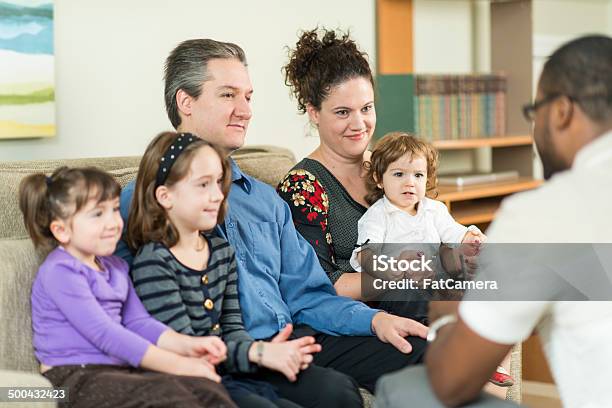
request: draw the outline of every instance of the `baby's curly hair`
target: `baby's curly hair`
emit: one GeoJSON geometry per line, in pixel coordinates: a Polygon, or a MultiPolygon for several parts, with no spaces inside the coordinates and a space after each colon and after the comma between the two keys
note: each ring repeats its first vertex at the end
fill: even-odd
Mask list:
{"type": "Polygon", "coordinates": [[[437,197],[437,170],[439,162],[439,156],[437,151],[431,144],[421,140],[412,134],[401,132],[392,132],[387,134],[377,142],[373,150],[369,161],[364,163],[367,172],[366,185],[368,192],[365,198],[366,202],[371,205],[383,197],[384,191],[377,186],[383,180],[383,175],[387,170],[390,164],[398,160],[405,154],[409,154],[423,157],[427,163],[427,171],[426,196],[433,198],[437,197]]]}
{"type": "Polygon", "coordinates": [[[367,79],[374,85],[373,77],[367,58],[367,54],[359,50],[355,41],[351,39],[349,34],[338,31],[317,28],[303,32],[296,44],[295,49],[288,49],[289,62],[282,69],[285,76],[285,84],[289,86],[298,103],[298,110],[302,113],[306,113],[306,107],[309,103],[318,110],[333,87],[349,79],[363,77],[367,79]]]}

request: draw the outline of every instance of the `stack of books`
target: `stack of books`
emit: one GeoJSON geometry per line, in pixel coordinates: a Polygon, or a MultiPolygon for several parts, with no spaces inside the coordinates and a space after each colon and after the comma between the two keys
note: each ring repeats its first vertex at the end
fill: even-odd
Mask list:
{"type": "Polygon", "coordinates": [[[506,122],[505,114],[506,104],[506,78],[502,75],[418,75],[414,76],[414,122],[416,126],[415,132],[419,135],[430,140],[459,139],[500,135],[505,134],[506,122]]]}
{"type": "Polygon", "coordinates": [[[411,75],[413,94],[407,96],[413,99],[412,108],[414,131],[419,136],[429,140],[437,140],[475,138],[494,136],[501,136],[505,134],[506,121],[505,114],[506,80],[503,74],[463,75],[427,75],[415,74],[411,75]]]}
{"type": "Polygon", "coordinates": [[[504,136],[506,132],[506,98],[507,80],[505,74],[451,74],[445,75],[423,74],[378,74],[377,79],[377,118],[376,137],[380,137],[389,132],[398,131],[412,132],[423,138],[431,141],[440,140],[450,140],[504,136]]]}

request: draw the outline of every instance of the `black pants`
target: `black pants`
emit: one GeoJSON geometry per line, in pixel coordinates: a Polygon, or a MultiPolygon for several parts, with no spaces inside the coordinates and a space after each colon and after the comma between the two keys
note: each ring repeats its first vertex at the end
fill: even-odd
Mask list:
{"type": "Polygon", "coordinates": [[[314,336],[317,343],[322,346],[322,351],[314,355],[313,364],[320,367],[331,368],[338,372],[346,374],[355,380],[359,387],[363,387],[374,394],[376,382],[382,375],[399,370],[411,365],[422,364],[427,344],[425,339],[411,336],[406,338],[413,348],[411,354],[405,354],[396,349],[393,345],[381,342],[376,336],[334,336],[320,333],[305,325],[299,325],[294,329],[291,338],[299,338],[305,336],[314,336]]]}
{"type": "Polygon", "coordinates": [[[362,408],[362,402],[357,383],[349,376],[330,368],[321,367],[316,365],[312,365],[299,373],[296,381],[292,383],[282,374],[278,372],[262,368],[255,374],[249,374],[250,378],[266,381],[274,386],[278,395],[283,399],[287,400],[306,408],[318,407],[323,408],[333,407],[352,408],[362,408]]]}
{"type": "Polygon", "coordinates": [[[237,404],[239,408],[269,408],[273,407],[284,408],[300,408],[300,406],[286,399],[280,398],[274,401],[270,401],[270,400],[256,394],[250,394],[246,395],[243,395],[239,397],[232,397],[233,401],[237,404]]]}

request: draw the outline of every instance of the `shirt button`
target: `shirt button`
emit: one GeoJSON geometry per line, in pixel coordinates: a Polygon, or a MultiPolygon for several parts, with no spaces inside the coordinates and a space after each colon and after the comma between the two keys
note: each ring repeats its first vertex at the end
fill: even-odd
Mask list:
{"type": "Polygon", "coordinates": [[[216,324],[212,327],[213,328],[211,329],[216,331],[220,329],[220,325],[218,323],[216,324]]]}
{"type": "Polygon", "coordinates": [[[213,301],[210,299],[206,299],[204,303],[204,307],[208,310],[212,310],[214,305],[213,301]]]}
{"type": "Polygon", "coordinates": [[[201,280],[203,284],[207,285],[209,282],[208,275],[206,274],[202,276],[201,280]]]}

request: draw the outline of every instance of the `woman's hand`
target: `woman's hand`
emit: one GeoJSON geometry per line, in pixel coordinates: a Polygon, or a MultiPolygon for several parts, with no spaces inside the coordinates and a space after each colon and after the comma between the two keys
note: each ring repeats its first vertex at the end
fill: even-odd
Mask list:
{"type": "Polygon", "coordinates": [[[249,356],[250,360],[270,369],[281,372],[292,382],[296,381],[298,372],[307,368],[313,359],[312,354],[321,351],[321,346],[315,343],[315,339],[311,336],[306,336],[295,340],[287,341],[293,330],[292,324],[289,324],[269,342],[263,343],[263,354],[260,360],[257,354],[255,342],[249,351],[249,356]]]}
{"type": "MultiPolygon", "coordinates": [[[[427,269],[420,271],[415,271],[409,270],[404,272],[400,271],[396,272],[395,279],[408,278],[415,282],[420,287],[422,287],[422,284],[425,279],[433,279],[435,276],[435,271],[427,269]]],[[[422,261],[426,260],[424,251],[410,250],[405,250],[400,253],[399,258],[400,260],[404,260],[408,262],[417,261],[422,261]]]]}

